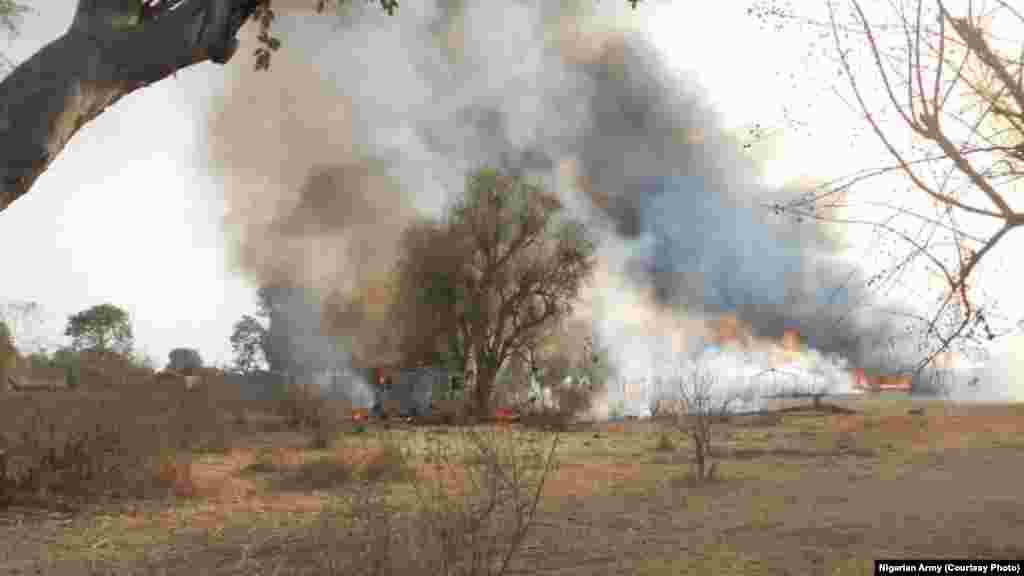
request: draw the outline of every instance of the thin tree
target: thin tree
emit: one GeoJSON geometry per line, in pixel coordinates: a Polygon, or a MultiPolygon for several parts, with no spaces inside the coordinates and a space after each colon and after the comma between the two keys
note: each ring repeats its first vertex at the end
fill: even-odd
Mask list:
{"type": "Polygon", "coordinates": [[[267,330],[257,319],[249,315],[245,315],[234,324],[230,340],[233,353],[233,368],[242,373],[250,373],[267,365],[265,346],[267,339],[267,330]]]}
{"type": "Polygon", "coordinates": [[[685,362],[677,380],[682,409],[672,414],[674,426],[690,438],[694,451],[694,464],[693,477],[696,482],[701,483],[715,479],[717,465],[714,461],[713,441],[717,430],[735,410],[738,404],[750,401],[754,393],[752,386],[729,386],[699,361],[685,362]]]}
{"type": "Polygon", "coordinates": [[[17,359],[18,353],[11,330],[3,319],[0,319],[0,392],[8,390],[8,382],[17,359]]]}
{"type": "Polygon", "coordinates": [[[571,313],[581,287],[593,270],[595,246],[583,224],[566,218],[559,200],[539,187],[518,178],[486,169],[468,178],[465,195],[450,208],[443,222],[424,222],[410,227],[404,239],[404,250],[398,269],[398,289],[408,295],[396,299],[403,324],[404,357],[423,361],[440,360],[463,371],[472,390],[475,410],[482,416],[489,415],[495,380],[502,366],[513,356],[524,357],[571,313]]]}

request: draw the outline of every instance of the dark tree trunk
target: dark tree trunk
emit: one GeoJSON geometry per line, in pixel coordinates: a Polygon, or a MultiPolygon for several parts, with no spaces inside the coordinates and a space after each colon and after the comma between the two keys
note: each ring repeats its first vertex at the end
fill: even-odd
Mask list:
{"type": "Polygon", "coordinates": [[[126,27],[122,24],[133,2],[122,0],[79,0],[73,23],[66,33],[44,47],[0,81],[0,212],[28,192],[34,183],[56,158],[70,140],[82,127],[124,96],[144,86],[157,82],[178,70],[208,60],[224,64],[237,48],[236,33],[258,6],[258,0],[188,0],[159,18],[126,27]]]}
{"type": "Polygon", "coordinates": [[[488,418],[491,414],[491,402],[493,398],[495,381],[497,376],[497,370],[489,366],[478,366],[478,370],[476,378],[476,386],[474,391],[475,407],[475,412],[478,418],[488,418]]]}
{"type": "Polygon", "coordinates": [[[705,478],[706,454],[706,450],[705,440],[702,435],[702,431],[698,430],[694,430],[693,437],[695,452],[695,465],[696,463],[695,480],[698,482],[702,482],[705,478]]]}

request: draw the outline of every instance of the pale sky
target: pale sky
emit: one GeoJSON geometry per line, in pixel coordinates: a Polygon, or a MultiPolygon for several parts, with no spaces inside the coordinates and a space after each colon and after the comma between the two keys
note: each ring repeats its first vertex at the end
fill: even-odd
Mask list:
{"type": "MultiPolygon", "coordinates": [[[[231,268],[221,222],[224,212],[223,195],[209,172],[204,136],[209,107],[224,85],[222,69],[209,63],[182,71],[176,76],[127,97],[80,131],[28,195],[0,214],[0,246],[15,247],[4,254],[4,277],[0,289],[0,300],[31,300],[39,302],[49,317],[44,337],[57,344],[67,315],[106,301],[122,306],[132,314],[137,346],[163,364],[170,349],[179,346],[197,347],[209,364],[230,361],[228,338],[232,324],[243,314],[255,311],[254,287],[231,268]]],[[[728,127],[738,129],[755,121],[776,120],[784,103],[794,107],[799,118],[814,125],[807,133],[788,133],[756,151],[767,181],[776,185],[799,178],[826,178],[877,164],[878,141],[852,142],[850,134],[859,127],[851,111],[816,81],[831,72],[803,58],[806,37],[760,29],[756,20],[746,14],[749,0],[721,0],[699,5],[678,0],[667,4],[644,3],[635,13],[624,7],[615,10],[622,25],[643,27],[675,66],[696,76],[728,127]],[[795,86],[788,73],[807,79],[795,86]]],[[[49,0],[31,3],[35,11],[25,17],[21,34],[2,49],[18,63],[68,27],[76,1],[49,0]]],[[[252,46],[243,46],[232,66],[250,66],[252,46]]],[[[995,258],[1014,252],[1021,239],[1011,234],[995,258]]],[[[1004,275],[996,280],[1008,296],[1020,277],[1004,275]]]]}
{"type": "MultiPolygon", "coordinates": [[[[123,307],[132,315],[137,347],[153,356],[162,367],[171,348],[181,346],[198,347],[207,363],[229,361],[228,339],[233,321],[255,309],[253,287],[230,271],[220,225],[224,201],[206,167],[204,137],[208,103],[222,85],[222,71],[210,64],[203,64],[125,98],[80,131],[28,194],[0,215],[0,245],[17,248],[5,252],[5,270],[0,300],[37,300],[50,318],[46,337],[59,343],[67,316],[95,304],[110,302],[123,307]]],[[[71,21],[75,0],[49,0],[30,4],[36,11],[24,17],[22,34],[3,50],[18,63],[44,44],[60,35],[71,21]]]]}

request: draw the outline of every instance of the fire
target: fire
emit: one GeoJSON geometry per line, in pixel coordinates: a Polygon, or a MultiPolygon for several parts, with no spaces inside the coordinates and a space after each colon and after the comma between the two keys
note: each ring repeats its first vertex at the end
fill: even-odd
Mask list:
{"type": "Polygon", "coordinates": [[[912,375],[907,374],[885,375],[881,375],[867,374],[864,369],[858,368],[852,374],[855,388],[867,391],[902,391],[909,392],[912,387],[912,375]]]}
{"type": "Polygon", "coordinates": [[[801,346],[799,333],[795,330],[786,330],[783,335],[782,340],[782,347],[786,350],[792,352],[798,352],[801,346]]]}
{"type": "Polygon", "coordinates": [[[750,328],[740,321],[736,315],[732,314],[726,314],[716,318],[711,322],[709,327],[712,333],[713,338],[717,344],[722,345],[738,343],[745,347],[749,347],[753,340],[750,328]]]}

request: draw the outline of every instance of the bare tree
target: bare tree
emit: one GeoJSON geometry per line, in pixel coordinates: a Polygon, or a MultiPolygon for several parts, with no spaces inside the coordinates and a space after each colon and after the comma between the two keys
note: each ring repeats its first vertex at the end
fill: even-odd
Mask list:
{"type": "Polygon", "coordinates": [[[705,366],[697,362],[688,362],[683,368],[682,373],[678,378],[678,390],[682,404],[681,409],[673,415],[676,427],[690,438],[694,451],[694,481],[704,482],[715,479],[716,467],[712,445],[716,430],[741,403],[748,402],[753,399],[754,389],[748,385],[737,387],[728,387],[705,366]]]}
{"type": "Polygon", "coordinates": [[[33,353],[45,350],[46,346],[46,340],[41,333],[45,321],[44,312],[40,304],[34,301],[11,300],[0,304],[0,321],[6,322],[12,337],[22,351],[26,353],[33,353]]]}
{"type": "MultiPolygon", "coordinates": [[[[937,355],[955,347],[966,352],[981,352],[985,343],[1010,331],[1000,326],[996,302],[985,294],[976,280],[980,264],[1012,230],[1024,224],[1024,212],[1013,206],[1009,195],[1019,188],[1024,168],[1024,42],[1013,48],[1012,41],[993,32],[996,22],[1024,25],[1024,12],[1004,0],[970,3],[965,14],[954,14],[942,0],[899,0],[886,4],[892,10],[888,18],[869,17],[863,0],[847,0],[849,20],[830,2],[828,22],[802,21],[827,31],[838,71],[850,89],[848,103],[861,117],[894,162],[830,181],[800,199],[774,208],[800,217],[873,227],[903,249],[891,252],[892,264],[867,281],[880,287],[902,284],[907,271],[921,271],[942,282],[941,295],[921,293],[922,300],[933,304],[923,315],[906,318],[919,328],[921,358],[914,372],[920,373],[937,355]],[[899,176],[908,190],[883,201],[859,201],[857,192],[884,176],[899,176]],[[859,206],[872,208],[881,218],[837,216],[837,211],[859,206]]],[[[800,17],[779,7],[763,8],[756,9],[759,17],[801,21],[800,17]]]]}

